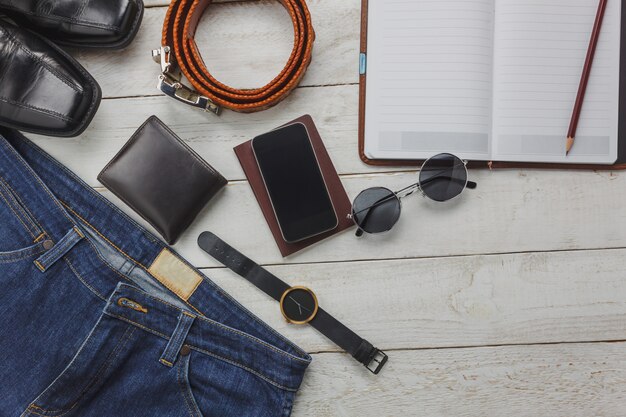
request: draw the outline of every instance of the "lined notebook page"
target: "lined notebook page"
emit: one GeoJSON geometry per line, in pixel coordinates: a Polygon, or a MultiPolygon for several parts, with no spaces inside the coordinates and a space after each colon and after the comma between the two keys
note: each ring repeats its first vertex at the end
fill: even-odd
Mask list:
{"type": "Polygon", "coordinates": [[[495,8],[494,51],[494,69],[493,160],[510,161],[611,164],[617,160],[621,0],[609,0],[574,146],[569,156],[565,156],[566,137],[598,5],[598,0],[496,0],[495,8]]]}
{"type": "Polygon", "coordinates": [[[368,36],[367,89],[365,123],[365,153],[370,158],[405,159],[424,159],[440,152],[451,152],[468,159],[489,159],[490,148],[493,51],[493,0],[370,0],[368,8],[368,36]]]}

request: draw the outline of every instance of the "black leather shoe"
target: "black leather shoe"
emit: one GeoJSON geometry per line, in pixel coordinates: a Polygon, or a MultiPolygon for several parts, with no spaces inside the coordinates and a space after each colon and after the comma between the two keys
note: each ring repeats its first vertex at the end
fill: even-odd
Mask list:
{"type": "Polygon", "coordinates": [[[109,48],[116,49],[125,47],[134,39],[142,19],[144,8],[142,0],[0,0],[0,10],[19,24],[37,32],[58,44],[74,47],[101,48],[109,48]]]}
{"type": "Polygon", "coordinates": [[[100,102],[101,89],[91,75],[76,61],[59,47],[35,33],[0,19],[0,124],[15,129],[52,136],[77,136],[88,126],[96,112],[100,102]]]}

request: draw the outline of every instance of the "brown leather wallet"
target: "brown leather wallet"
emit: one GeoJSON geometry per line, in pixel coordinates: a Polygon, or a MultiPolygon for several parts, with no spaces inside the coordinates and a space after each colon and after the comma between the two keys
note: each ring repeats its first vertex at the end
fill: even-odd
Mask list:
{"type": "Polygon", "coordinates": [[[199,156],[155,116],[151,116],[135,133],[120,151],[98,176],[99,181],[153,226],[169,244],[174,244],[178,238],[189,226],[204,207],[227,183],[226,179],[199,156]]]}
{"type": "Polygon", "coordinates": [[[310,63],[315,36],[309,12],[305,0],[280,0],[292,18],[294,29],[294,47],[285,67],[273,80],[263,87],[254,89],[239,89],[228,86],[215,79],[208,70],[203,61],[194,38],[198,23],[206,8],[211,4],[213,0],[172,0],[168,9],[164,23],[161,49],[153,51],[153,56],[157,62],[161,62],[162,70],[158,87],[164,93],[178,100],[199,108],[219,114],[221,106],[239,112],[253,112],[266,109],[280,102],[298,85],[310,63]],[[191,90],[182,84],[179,71],[187,78],[196,91],[191,90]]]}

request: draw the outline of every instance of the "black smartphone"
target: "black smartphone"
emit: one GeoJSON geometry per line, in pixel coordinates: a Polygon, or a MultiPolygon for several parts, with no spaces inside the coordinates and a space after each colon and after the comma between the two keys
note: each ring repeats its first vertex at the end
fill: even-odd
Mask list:
{"type": "Polygon", "coordinates": [[[306,127],[303,123],[293,123],[252,139],[252,148],[276,216],[284,240],[289,243],[297,242],[333,229],[338,226],[338,220],[306,127]]]}

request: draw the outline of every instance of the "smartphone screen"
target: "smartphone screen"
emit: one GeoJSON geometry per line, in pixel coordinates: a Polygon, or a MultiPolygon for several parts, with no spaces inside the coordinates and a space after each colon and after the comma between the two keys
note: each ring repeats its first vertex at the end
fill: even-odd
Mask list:
{"type": "Polygon", "coordinates": [[[252,140],[252,148],[277,218],[284,240],[290,244],[336,228],[339,223],[306,128],[302,123],[295,123],[257,137],[252,140]]]}

